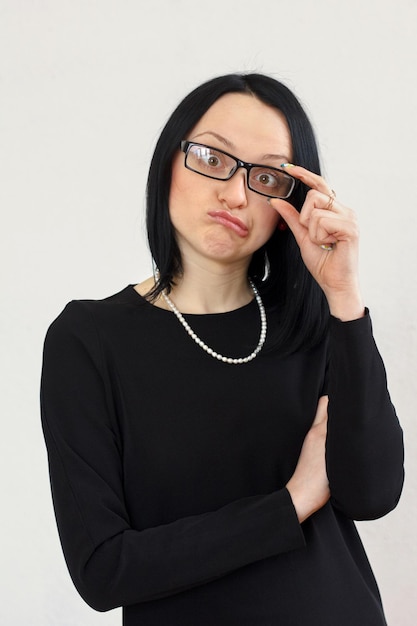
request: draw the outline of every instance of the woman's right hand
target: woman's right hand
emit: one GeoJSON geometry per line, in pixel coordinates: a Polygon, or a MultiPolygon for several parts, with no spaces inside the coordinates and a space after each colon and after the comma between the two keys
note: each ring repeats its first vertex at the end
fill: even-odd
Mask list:
{"type": "Polygon", "coordinates": [[[315,418],[311,427],[305,438],[298,462],[293,475],[286,486],[292,499],[300,523],[325,505],[330,498],[330,494],[325,462],[325,448],[327,428],[327,417],[328,396],[322,396],[319,400],[315,418]]]}

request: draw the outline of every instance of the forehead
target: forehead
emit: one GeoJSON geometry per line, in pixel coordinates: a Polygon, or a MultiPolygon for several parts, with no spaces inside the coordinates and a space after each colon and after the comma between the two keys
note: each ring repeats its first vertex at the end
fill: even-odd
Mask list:
{"type": "Polygon", "coordinates": [[[226,146],[231,150],[239,150],[239,156],[251,158],[259,154],[288,154],[289,159],[292,152],[292,143],[287,123],[283,114],[277,109],[264,103],[254,96],[249,94],[237,94],[231,93],[221,97],[208,109],[190,133],[189,139],[211,144],[215,141],[213,133],[222,137],[228,142],[226,146]]]}

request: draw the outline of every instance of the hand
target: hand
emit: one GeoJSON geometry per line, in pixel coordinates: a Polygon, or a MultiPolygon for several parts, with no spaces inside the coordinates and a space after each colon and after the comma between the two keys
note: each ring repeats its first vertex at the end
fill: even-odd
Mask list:
{"type": "Polygon", "coordinates": [[[330,494],[325,464],[325,447],[327,428],[327,414],[328,396],[322,396],[319,400],[314,421],[305,438],[295,472],[286,486],[292,499],[300,523],[322,507],[328,501],[330,494]]]}
{"type": "Polygon", "coordinates": [[[291,166],[291,175],[300,180],[311,188],[308,193],[300,213],[287,201],[271,198],[270,203],[289,226],[298,244],[305,265],[323,290],[328,301],[331,313],[342,320],[353,319],[363,316],[364,306],[359,288],[358,265],[359,232],[354,212],[337,201],[332,191],[323,178],[299,166],[291,166]],[[321,245],[333,245],[332,249],[328,251],[323,249],[321,245]]]}

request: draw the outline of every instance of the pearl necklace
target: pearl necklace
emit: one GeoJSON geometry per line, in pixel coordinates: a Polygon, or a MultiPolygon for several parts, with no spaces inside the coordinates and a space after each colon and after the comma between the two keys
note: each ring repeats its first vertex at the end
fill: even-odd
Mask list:
{"type": "Polygon", "coordinates": [[[259,308],[261,323],[261,329],[258,344],[254,351],[246,357],[238,358],[225,357],[212,349],[201,339],[197,335],[191,328],[169,296],[165,292],[162,292],[162,296],[169,307],[176,316],[188,334],[206,353],[222,362],[230,364],[240,364],[247,363],[254,359],[261,350],[265,342],[267,327],[267,322],[265,310],[261,297],[256,287],[251,279],[249,277],[249,282],[252,289],[259,308]]]}

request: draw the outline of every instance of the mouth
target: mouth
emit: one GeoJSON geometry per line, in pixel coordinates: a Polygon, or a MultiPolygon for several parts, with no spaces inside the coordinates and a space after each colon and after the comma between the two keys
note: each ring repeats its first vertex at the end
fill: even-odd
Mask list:
{"type": "Polygon", "coordinates": [[[209,211],[208,214],[214,221],[230,229],[243,238],[247,236],[249,232],[248,228],[243,221],[227,212],[223,210],[217,210],[213,211],[209,211]]]}

